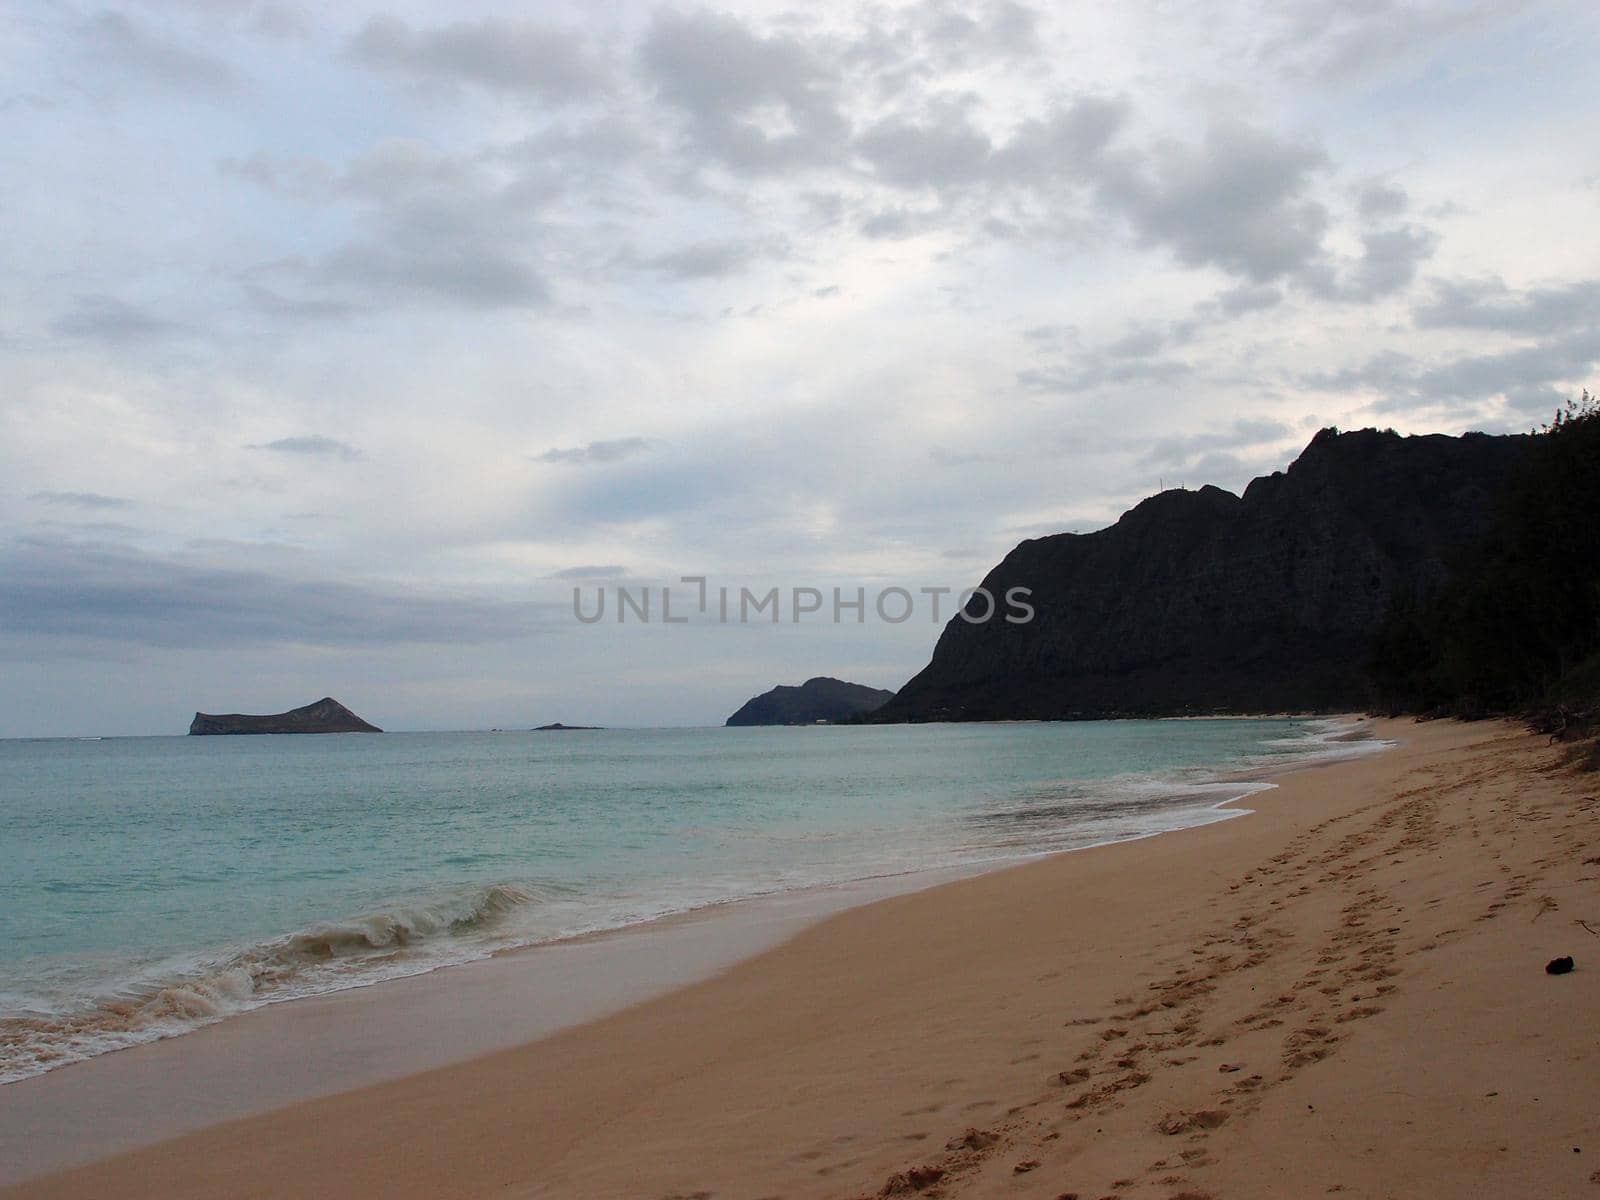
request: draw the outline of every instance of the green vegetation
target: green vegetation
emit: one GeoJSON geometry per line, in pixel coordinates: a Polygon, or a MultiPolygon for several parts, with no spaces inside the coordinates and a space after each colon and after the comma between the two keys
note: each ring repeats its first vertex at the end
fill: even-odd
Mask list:
{"type": "Polygon", "coordinates": [[[1600,697],[1600,402],[1586,391],[1542,429],[1502,495],[1501,510],[1492,531],[1456,564],[1450,583],[1428,595],[1399,595],[1377,637],[1369,669],[1382,710],[1472,717],[1546,710],[1553,729],[1585,715],[1600,697]]]}

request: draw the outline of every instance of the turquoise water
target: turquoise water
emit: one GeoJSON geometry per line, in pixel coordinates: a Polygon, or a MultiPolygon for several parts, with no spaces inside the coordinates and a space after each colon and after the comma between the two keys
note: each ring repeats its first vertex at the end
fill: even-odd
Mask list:
{"type": "Polygon", "coordinates": [[[1241,778],[1298,760],[1362,752],[1323,721],[1210,721],[999,725],[116,739],[0,742],[0,1082],[186,1029],[267,1003],[431,969],[496,951],[762,894],[932,868],[1023,857],[1220,819],[1215,805],[1252,790],[1241,778]]]}

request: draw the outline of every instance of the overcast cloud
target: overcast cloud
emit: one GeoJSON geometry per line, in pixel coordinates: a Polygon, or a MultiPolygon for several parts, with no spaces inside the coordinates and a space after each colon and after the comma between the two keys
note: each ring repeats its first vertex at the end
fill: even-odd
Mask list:
{"type": "Polygon", "coordinates": [[[1320,426],[1392,425],[1406,432],[1527,429],[1594,380],[1600,357],[1600,161],[1589,75],[1600,33],[1592,4],[1458,0],[1086,6],[983,0],[823,4],[512,4],[50,3],[22,0],[0,15],[0,299],[0,670],[0,735],[182,731],[193,709],[280,709],[332,693],[384,727],[718,722],[755,691],[825,673],[895,688],[926,663],[938,626],[587,626],[570,619],[573,588],[661,586],[687,574],[756,587],[970,586],[1022,536],[1103,525],[1164,482],[1241,488],[1254,471],[1282,468],[1320,426]]]}

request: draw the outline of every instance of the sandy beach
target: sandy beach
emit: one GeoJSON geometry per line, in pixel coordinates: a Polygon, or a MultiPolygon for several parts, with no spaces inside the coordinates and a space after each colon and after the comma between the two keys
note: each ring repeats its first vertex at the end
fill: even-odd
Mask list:
{"type": "Polygon", "coordinates": [[[214,1126],[5,1190],[9,1197],[850,1197],[890,1195],[1122,1198],[1600,1196],[1600,1041],[1593,1019],[1600,990],[1600,813],[1592,778],[1558,770],[1560,750],[1510,724],[1381,722],[1378,733],[1401,744],[1384,755],[1285,776],[1240,819],[1052,858],[849,909],[702,981],[522,1046],[214,1126]],[[1545,962],[1570,953],[1577,971],[1550,977],[1545,962]]]}

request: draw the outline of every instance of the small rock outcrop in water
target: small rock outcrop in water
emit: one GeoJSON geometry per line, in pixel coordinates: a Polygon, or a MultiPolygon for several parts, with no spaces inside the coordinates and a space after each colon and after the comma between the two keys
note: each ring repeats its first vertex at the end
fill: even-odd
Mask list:
{"type": "Polygon", "coordinates": [[[587,731],[600,730],[605,727],[578,725],[566,725],[558,721],[556,722],[536,727],[531,731],[538,732],[579,731],[587,731]]]}
{"type": "Polygon", "coordinates": [[[381,729],[365,721],[331,697],[325,697],[315,703],[280,714],[264,715],[196,713],[188,731],[190,735],[362,733],[382,733],[381,729]]]}
{"type": "Polygon", "coordinates": [[[1425,594],[1446,580],[1460,551],[1488,529],[1507,476],[1531,447],[1527,436],[1406,437],[1376,430],[1341,433],[1322,430],[1286,471],[1253,480],[1240,496],[1214,487],[1166,491],[1142,501],[1111,527],[1087,534],[1064,533],[1021,542],[981,583],[997,601],[1013,587],[1029,587],[1036,616],[1028,623],[949,621],[926,668],[867,720],[874,721],[1045,719],[1363,708],[1373,696],[1365,665],[1376,633],[1397,597],[1425,594]]]}
{"type": "Polygon", "coordinates": [[[826,677],[815,677],[798,686],[779,686],[748,701],[724,723],[728,726],[808,725],[820,722],[837,722],[874,711],[894,697],[893,692],[826,677]]]}

